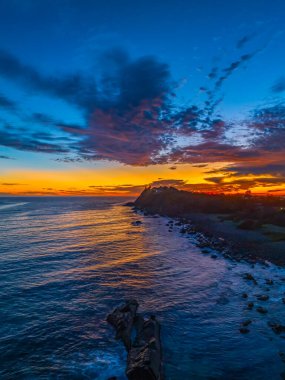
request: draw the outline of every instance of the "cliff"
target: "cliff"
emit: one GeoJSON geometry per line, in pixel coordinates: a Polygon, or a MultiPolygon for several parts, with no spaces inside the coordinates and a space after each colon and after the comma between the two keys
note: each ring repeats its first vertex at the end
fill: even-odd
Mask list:
{"type": "MultiPolygon", "coordinates": [[[[270,261],[280,265],[285,265],[284,251],[285,247],[285,200],[281,197],[262,197],[237,194],[233,195],[195,193],[164,187],[152,188],[148,187],[141,194],[134,203],[135,208],[149,214],[157,214],[174,218],[180,218],[184,224],[189,222],[196,231],[216,240],[226,242],[235,258],[253,258],[270,261]]],[[[222,247],[225,248],[225,242],[222,247]]]]}

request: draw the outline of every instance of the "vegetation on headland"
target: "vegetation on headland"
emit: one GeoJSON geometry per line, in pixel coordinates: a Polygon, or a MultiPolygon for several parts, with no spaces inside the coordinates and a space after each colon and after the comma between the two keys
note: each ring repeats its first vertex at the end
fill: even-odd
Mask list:
{"type": "Polygon", "coordinates": [[[221,214],[222,218],[232,220],[238,223],[238,227],[244,229],[256,229],[266,224],[270,224],[282,227],[285,227],[285,197],[267,196],[269,197],[259,196],[254,196],[248,191],[244,195],[238,194],[234,195],[216,194],[197,193],[180,190],[172,187],[166,187],[150,188],[145,189],[135,202],[136,206],[145,207],[150,211],[156,213],[163,213],[169,216],[184,216],[188,213],[196,213],[221,214]]]}

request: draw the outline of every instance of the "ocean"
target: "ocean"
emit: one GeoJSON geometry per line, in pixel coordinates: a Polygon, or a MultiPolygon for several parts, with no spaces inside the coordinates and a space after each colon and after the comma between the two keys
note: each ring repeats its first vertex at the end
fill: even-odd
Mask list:
{"type": "Polygon", "coordinates": [[[0,380],[35,379],[90,379],[107,380],[111,375],[123,380],[126,357],[122,344],[114,339],[114,330],[106,323],[106,315],[125,299],[134,298],[138,300],[141,313],[156,315],[160,322],[163,347],[163,361],[165,380],[204,380],[209,379],[238,380],[277,380],[285,369],[285,364],[279,354],[285,351],[284,335],[274,333],[267,322],[275,321],[284,322],[285,306],[282,302],[285,290],[285,270],[272,265],[239,263],[223,258],[218,252],[216,260],[196,246],[196,235],[181,235],[177,226],[172,232],[168,232],[167,218],[136,215],[131,208],[122,206],[127,199],[112,197],[9,197],[0,199],[0,380]],[[247,334],[241,334],[239,330],[242,322],[248,319],[252,321],[247,334]],[[245,280],[242,275],[247,272],[254,274],[258,285],[245,280]],[[258,305],[268,308],[268,313],[263,315],[255,311],[258,305]],[[259,294],[269,294],[269,301],[259,301],[255,298],[259,294]],[[246,306],[248,301],[255,301],[254,310],[248,310],[246,306]],[[266,285],[266,278],[273,279],[274,285],[266,285]],[[140,219],[143,223],[137,226],[131,223],[140,219]],[[249,294],[247,300],[242,297],[243,293],[249,294]]]}

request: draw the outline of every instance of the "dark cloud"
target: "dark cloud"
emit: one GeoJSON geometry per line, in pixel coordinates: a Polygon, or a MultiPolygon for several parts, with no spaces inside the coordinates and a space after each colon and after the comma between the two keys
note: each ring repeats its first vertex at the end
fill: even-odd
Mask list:
{"type": "MultiPolygon", "coordinates": [[[[214,112],[223,99],[223,97],[219,95],[219,93],[225,81],[229,79],[232,74],[246,63],[250,61],[256,54],[264,49],[259,49],[251,53],[243,54],[237,59],[233,61],[225,67],[220,67],[214,66],[210,72],[207,76],[213,83],[213,87],[206,91],[207,97],[205,104],[205,111],[210,117],[214,112]]],[[[239,40],[237,44],[237,48],[242,48],[245,44],[252,37],[248,36],[245,36],[239,40]]]]}
{"type": "Polygon", "coordinates": [[[204,168],[208,166],[208,164],[207,164],[194,164],[192,165],[193,167],[204,168]]]}
{"type": "Polygon", "coordinates": [[[26,184],[18,183],[1,183],[2,186],[15,186],[24,185],[26,184]]]}
{"type": "Polygon", "coordinates": [[[56,77],[42,74],[32,67],[23,63],[13,55],[8,52],[2,50],[0,53],[0,75],[5,78],[11,80],[31,89],[36,90],[51,96],[56,96],[86,109],[90,110],[96,102],[97,96],[97,91],[96,84],[92,77],[87,77],[79,73],[68,75],[63,75],[56,77]]]}
{"type": "Polygon", "coordinates": [[[243,48],[248,42],[250,42],[255,35],[253,34],[249,34],[245,35],[238,40],[236,47],[239,49],[243,48]]]}
{"type": "Polygon", "coordinates": [[[16,133],[11,127],[7,126],[7,129],[13,130],[13,132],[9,132],[5,130],[0,130],[0,145],[20,150],[33,152],[52,153],[65,153],[69,150],[62,145],[49,143],[41,141],[37,138],[27,136],[23,136],[20,132],[16,133]]]}
{"type": "Polygon", "coordinates": [[[0,159],[11,160],[15,159],[6,155],[0,155],[0,159]]]}
{"type": "Polygon", "coordinates": [[[1,94],[0,95],[0,108],[15,109],[16,107],[16,103],[6,97],[1,94]]]}
{"type": "MultiPolygon", "coordinates": [[[[118,50],[108,57],[108,61],[112,61],[112,72],[104,75],[100,101],[95,104],[86,128],[69,127],[62,126],[63,130],[84,139],[80,142],[81,157],[90,160],[103,159],[119,161],[131,165],[147,165],[155,162],[155,156],[167,145],[171,126],[174,122],[170,117],[170,100],[173,83],[172,83],[168,66],[159,62],[153,57],[145,57],[135,60],[131,60],[126,56],[118,58],[118,50]]],[[[186,119],[186,115],[178,115],[179,120],[186,119]]]]}
{"type": "Polygon", "coordinates": [[[285,91],[285,78],[283,77],[281,78],[279,78],[274,84],[271,88],[272,92],[275,93],[280,93],[285,91]]]}

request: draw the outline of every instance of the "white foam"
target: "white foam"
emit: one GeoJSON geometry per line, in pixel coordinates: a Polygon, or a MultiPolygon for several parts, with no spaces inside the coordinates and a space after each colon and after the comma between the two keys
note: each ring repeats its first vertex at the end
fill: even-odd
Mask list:
{"type": "Polygon", "coordinates": [[[0,210],[11,208],[24,205],[30,202],[17,202],[19,203],[14,203],[10,204],[0,205],[0,210]]]}

